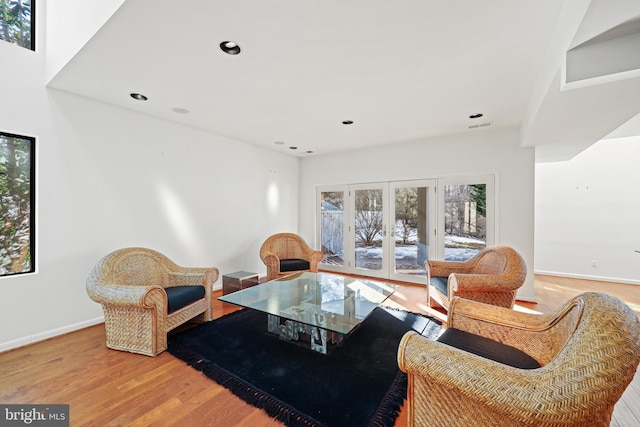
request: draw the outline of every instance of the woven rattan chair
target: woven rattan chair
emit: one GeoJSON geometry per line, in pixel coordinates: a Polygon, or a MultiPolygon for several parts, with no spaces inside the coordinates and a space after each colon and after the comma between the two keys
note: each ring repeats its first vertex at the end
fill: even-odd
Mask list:
{"type": "Polygon", "coordinates": [[[167,348],[167,332],[190,320],[201,322],[211,320],[211,291],[219,273],[217,268],[192,268],[180,267],[161,253],[146,248],[125,248],[114,251],[102,258],[93,268],[87,280],[86,289],[90,298],[102,305],[105,321],[107,347],[152,356],[156,356],[167,348]]]}
{"type": "Polygon", "coordinates": [[[535,359],[542,367],[531,369],[519,369],[481,357],[439,342],[430,341],[413,332],[406,333],[399,346],[398,361],[401,370],[408,373],[408,417],[410,426],[587,426],[609,426],[615,404],[633,378],[640,359],[640,323],[636,314],[618,298],[599,293],[584,293],[572,299],[554,313],[541,315],[521,312],[456,298],[452,302],[447,326],[479,335],[521,350],[535,359]]]}
{"type": "Polygon", "coordinates": [[[261,247],[260,252],[260,257],[267,268],[267,280],[272,280],[299,271],[305,271],[318,272],[318,264],[323,258],[322,252],[313,249],[298,235],[291,233],[279,233],[268,237],[261,247]]]}
{"type": "Polygon", "coordinates": [[[502,307],[513,308],[517,291],[524,283],[527,273],[526,264],[518,252],[509,246],[492,246],[484,249],[468,260],[463,262],[441,261],[425,261],[424,265],[427,273],[429,303],[433,307],[438,305],[448,310],[451,299],[456,296],[502,307]]]}

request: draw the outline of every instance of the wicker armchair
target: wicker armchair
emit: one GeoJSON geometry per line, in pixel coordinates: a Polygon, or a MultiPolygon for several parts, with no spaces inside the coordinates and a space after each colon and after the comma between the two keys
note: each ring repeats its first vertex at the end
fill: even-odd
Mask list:
{"type": "Polygon", "coordinates": [[[260,257],[267,268],[267,280],[272,280],[299,271],[307,271],[318,272],[318,264],[323,258],[322,252],[310,248],[307,244],[300,236],[290,233],[280,233],[271,236],[262,244],[260,251],[260,257]]]}
{"type": "Polygon", "coordinates": [[[399,346],[398,359],[400,369],[408,374],[408,417],[410,426],[483,426],[498,425],[521,426],[609,426],[615,404],[632,380],[640,360],[640,323],[636,314],[618,298],[599,293],[584,293],[572,299],[552,314],[529,314],[457,298],[452,301],[447,326],[479,335],[518,349],[533,357],[542,367],[531,369],[519,369],[481,357],[436,341],[430,341],[413,332],[406,333],[399,346]]]}
{"type": "Polygon", "coordinates": [[[427,273],[429,304],[434,307],[433,301],[448,310],[451,299],[456,296],[507,308],[513,308],[517,291],[524,283],[527,273],[526,264],[518,252],[509,246],[492,246],[484,249],[468,260],[463,262],[437,261],[425,261],[424,265],[427,273]]]}
{"type": "Polygon", "coordinates": [[[107,347],[152,356],[156,356],[167,348],[167,332],[192,319],[202,322],[211,320],[211,291],[219,273],[217,268],[187,268],[178,266],[161,253],[146,248],[125,248],[114,251],[102,258],[93,268],[87,280],[86,289],[90,298],[101,304],[104,311],[107,347]]]}

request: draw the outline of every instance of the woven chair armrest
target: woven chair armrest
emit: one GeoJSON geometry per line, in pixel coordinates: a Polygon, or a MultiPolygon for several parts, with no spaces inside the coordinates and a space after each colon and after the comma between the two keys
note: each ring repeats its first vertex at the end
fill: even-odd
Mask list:
{"type": "Polygon", "coordinates": [[[280,265],[280,261],[278,257],[274,254],[270,252],[266,252],[263,257],[261,253],[261,256],[264,263],[264,264],[273,269],[277,271],[279,271],[280,265]]]}
{"type": "Polygon", "coordinates": [[[313,250],[312,250],[308,259],[309,259],[310,266],[312,271],[317,271],[317,267],[324,257],[321,251],[313,250]]]}
{"type": "MultiPolygon", "coordinates": [[[[562,340],[561,336],[567,336],[569,331],[562,332],[562,328],[568,327],[568,323],[562,326],[557,322],[564,317],[555,313],[541,314],[527,313],[456,297],[452,300],[447,322],[449,327],[458,329],[515,347],[529,355],[544,365],[552,359],[561,345],[556,339],[562,340]]],[[[565,313],[569,313],[571,307],[567,307],[565,313]]]]}
{"type": "MultiPolygon", "coordinates": [[[[133,286],[113,284],[106,284],[102,283],[87,289],[91,299],[98,303],[106,305],[141,307],[144,308],[150,305],[147,300],[150,293],[155,294],[166,295],[162,287],[156,285],[148,286],[133,286]]],[[[163,298],[166,300],[166,296],[163,298]]]]}
{"type": "Polygon", "coordinates": [[[506,419],[511,419],[519,413],[527,413],[538,402],[531,402],[528,398],[533,387],[549,381],[549,372],[545,372],[544,368],[529,370],[517,369],[452,347],[438,342],[429,340],[412,331],[405,334],[399,345],[398,354],[398,365],[402,371],[417,376],[416,381],[424,381],[432,388],[446,389],[448,393],[458,398],[473,400],[475,405],[482,405],[493,411],[504,413],[506,419]]]}
{"type": "Polygon", "coordinates": [[[172,286],[185,286],[204,285],[206,288],[208,280],[212,286],[218,277],[218,270],[215,268],[193,268],[181,267],[177,270],[171,271],[168,272],[169,278],[169,284],[172,286]],[[211,282],[212,278],[214,282],[211,282]]]}
{"type": "Polygon", "coordinates": [[[452,291],[477,292],[481,292],[501,290],[515,290],[519,288],[521,284],[506,280],[502,280],[500,275],[482,274],[469,274],[451,273],[449,276],[448,284],[452,291]]]}
{"type": "Polygon", "coordinates": [[[265,245],[263,245],[260,250],[260,251],[259,255],[262,260],[264,260],[271,256],[275,256],[277,259],[277,257],[273,251],[271,251],[269,247],[265,245]]]}
{"type": "Polygon", "coordinates": [[[315,253],[320,251],[318,251],[308,246],[301,246],[300,248],[301,258],[304,259],[310,260],[315,254],[315,253]]]}
{"type": "Polygon", "coordinates": [[[424,263],[428,265],[431,272],[431,277],[448,277],[452,273],[464,273],[469,270],[469,265],[467,261],[462,262],[456,261],[437,261],[431,260],[424,263]]]}
{"type": "Polygon", "coordinates": [[[494,326],[502,328],[517,329],[529,331],[540,331],[548,329],[556,319],[557,314],[552,313],[546,314],[528,313],[514,310],[456,297],[452,300],[448,317],[448,327],[465,330],[465,325],[475,323],[479,329],[487,329],[494,326]]]}
{"type": "Polygon", "coordinates": [[[211,290],[216,281],[218,280],[219,276],[219,269],[215,267],[211,267],[211,268],[206,269],[204,280],[205,288],[211,290]]]}
{"type": "MultiPolygon", "coordinates": [[[[512,377],[510,385],[505,382],[505,386],[515,387],[517,384],[535,378],[532,374],[535,370],[526,370],[514,368],[510,366],[484,358],[439,342],[430,340],[413,331],[409,331],[403,336],[398,349],[398,365],[403,372],[415,374],[460,390],[467,390],[474,395],[474,391],[467,389],[474,386],[481,386],[483,377],[503,378],[512,377]]],[[[478,387],[475,391],[481,390],[478,387]]]]}

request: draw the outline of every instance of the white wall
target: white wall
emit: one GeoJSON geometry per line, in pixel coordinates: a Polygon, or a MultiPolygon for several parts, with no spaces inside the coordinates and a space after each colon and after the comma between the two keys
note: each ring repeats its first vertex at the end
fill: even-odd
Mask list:
{"type": "Polygon", "coordinates": [[[254,271],[264,275],[266,270],[258,255],[260,245],[268,235],[280,231],[296,231],[298,226],[298,159],[204,132],[54,90],[45,88],[45,51],[34,52],[0,41],[0,129],[7,132],[35,136],[37,151],[37,211],[36,274],[0,278],[0,351],[19,346],[98,322],[102,315],[100,306],[87,298],[84,281],[95,262],[110,251],[127,246],[145,246],[161,251],[178,263],[187,266],[217,266],[222,274],[238,270],[254,271]]]}
{"type": "MultiPolygon", "coordinates": [[[[47,2],[41,1],[37,3],[36,8],[38,16],[37,25],[39,34],[46,31],[46,38],[38,36],[39,41],[46,43],[46,82],[50,81],[64,66],[95,34],[126,0],[56,0],[47,2]],[[46,21],[46,28],[41,24],[46,21]]],[[[36,49],[40,50],[42,46],[38,44],[36,49]]]]}
{"type": "Polygon", "coordinates": [[[315,242],[315,188],[319,185],[360,183],[431,178],[490,173],[496,174],[497,210],[497,243],[514,247],[523,255],[529,269],[527,280],[517,296],[525,300],[534,300],[533,282],[534,188],[534,151],[530,148],[521,148],[517,129],[505,130],[480,129],[459,135],[385,146],[363,150],[337,153],[304,158],[301,163],[299,231],[308,242],[315,242]]]}
{"type": "Polygon", "coordinates": [[[546,274],[640,284],[640,253],[634,252],[640,249],[640,166],[640,137],[601,140],[569,161],[536,164],[536,217],[535,248],[536,272],[546,274]]]}

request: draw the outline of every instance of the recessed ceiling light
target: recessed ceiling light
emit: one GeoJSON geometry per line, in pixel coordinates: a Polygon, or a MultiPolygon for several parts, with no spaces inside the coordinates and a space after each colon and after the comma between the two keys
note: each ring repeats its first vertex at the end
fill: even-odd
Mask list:
{"type": "Polygon", "coordinates": [[[135,99],[141,101],[147,101],[148,99],[147,97],[141,94],[137,93],[131,93],[130,96],[135,99]]]}
{"type": "Polygon", "coordinates": [[[307,153],[305,154],[312,154],[315,152],[311,150],[309,150],[305,152],[307,153]]]}
{"type": "Polygon", "coordinates": [[[284,145],[284,142],[280,141],[275,141],[274,144],[277,145],[284,145]]]}
{"type": "Polygon", "coordinates": [[[232,41],[223,41],[220,45],[221,50],[226,53],[230,55],[235,55],[240,54],[241,50],[238,44],[232,41]]]}
{"type": "Polygon", "coordinates": [[[483,114],[481,113],[476,113],[478,114],[473,114],[468,117],[471,119],[475,119],[483,117],[483,114]]]}
{"type": "Polygon", "coordinates": [[[342,124],[346,125],[350,125],[354,123],[353,121],[349,120],[344,120],[346,121],[342,121],[342,124]]]}
{"type": "Polygon", "coordinates": [[[184,108],[179,107],[175,107],[171,109],[173,110],[172,111],[178,114],[188,114],[189,112],[190,111],[184,108]]]}
{"type": "Polygon", "coordinates": [[[299,147],[293,146],[288,147],[292,150],[297,150],[298,148],[299,147]]]}

